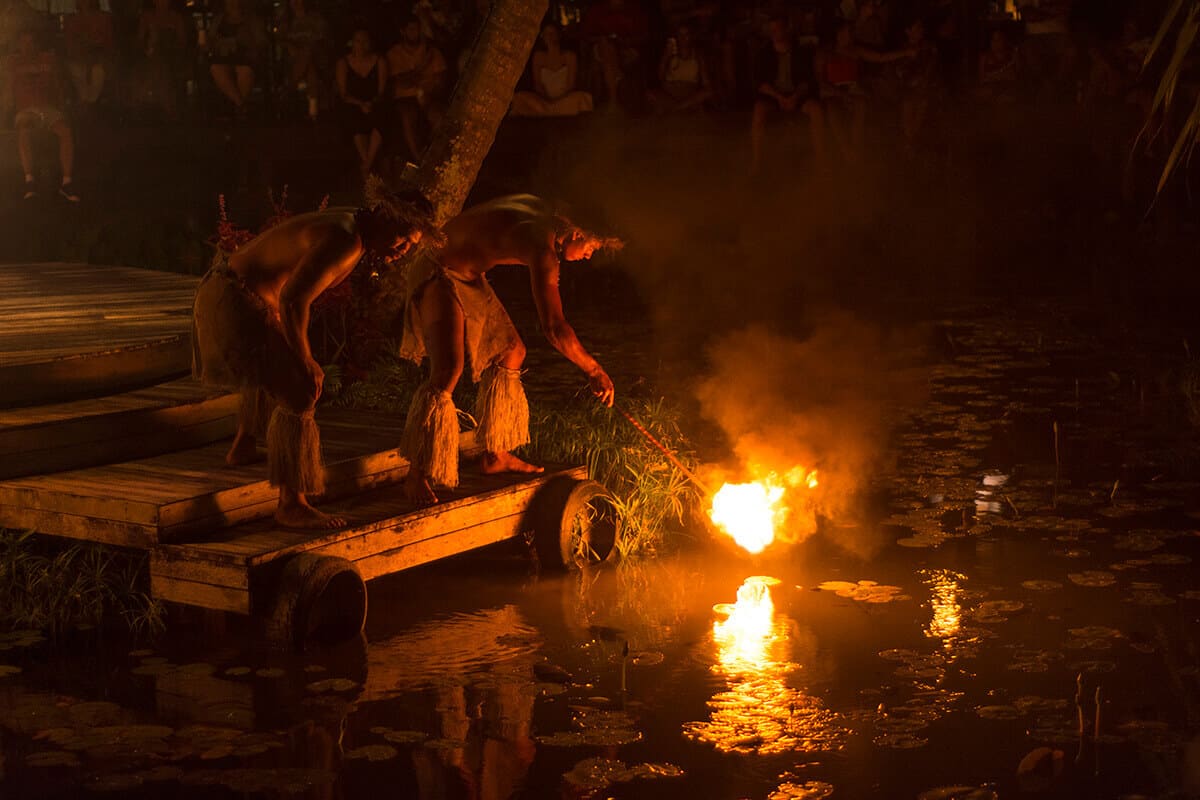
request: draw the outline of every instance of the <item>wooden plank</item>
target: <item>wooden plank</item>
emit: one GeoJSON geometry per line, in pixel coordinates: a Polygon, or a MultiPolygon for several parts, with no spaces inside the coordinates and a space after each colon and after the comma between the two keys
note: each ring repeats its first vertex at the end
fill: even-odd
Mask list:
{"type": "Polygon", "coordinates": [[[107,519],[99,519],[51,511],[0,504],[0,527],[22,530],[33,530],[54,535],[126,547],[149,548],[157,542],[157,531],[155,527],[107,519]]]}
{"type": "Polygon", "coordinates": [[[151,550],[150,557],[151,575],[159,575],[173,579],[197,582],[243,590],[249,590],[248,571],[244,568],[206,560],[188,559],[166,548],[158,547],[151,550]]]}
{"type": "Polygon", "coordinates": [[[251,609],[249,591],[191,581],[177,579],[162,575],[151,575],[151,595],[159,600],[248,615],[251,609]]]}
{"type": "Polygon", "coordinates": [[[523,513],[512,516],[490,520],[465,528],[446,532],[357,559],[355,563],[365,580],[369,580],[513,538],[522,532],[523,513]]]}
{"type": "MultiPolygon", "coordinates": [[[[99,494],[104,488],[91,489],[61,480],[54,481],[44,478],[26,478],[0,482],[0,505],[29,510],[110,520],[117,525],[134,524],[158,528],[158,508],[156,504],[99,494]]],[[[108,486],[109,495],[121,490],[116,486],[108,486]]],[[[9,524],[1,518],[0,524],[9,524]]]]}

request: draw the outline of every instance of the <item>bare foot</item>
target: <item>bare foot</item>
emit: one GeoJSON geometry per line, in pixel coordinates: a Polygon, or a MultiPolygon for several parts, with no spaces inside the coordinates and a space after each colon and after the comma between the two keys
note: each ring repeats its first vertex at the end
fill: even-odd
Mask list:
{"type": "Polygon", "coordinates": [[[488,452],[483,455],[481,462],[481,471],[485,474],[512,473],[540,473],[544,471],[543,467],[534,465],[524,461],[509,453],[494,453],[488,452]]]}
{"type": "Polygon", "coordinates": [[[406,498],[414,505],[423,508],[437,504],[438,499],[427,479],[421,474],[411,470],[405,481],[404,488],[406,498]]]}
{"type": "Polygon", "coordinates": [[[257,449],[255,437],[251,436],[237,436],[225,458],[227,465],[232,466],[239,466],[254,463],[262,459],[257,449]]]}
{"type": "Polygon", "coordinates": [[[330,530],[347,527],[348,521],[343,517],[326,514],[316,509],[304,501],[293,504],[279,506],[274,516],[275,521],[283,527],[305,530],[330,530]]]}

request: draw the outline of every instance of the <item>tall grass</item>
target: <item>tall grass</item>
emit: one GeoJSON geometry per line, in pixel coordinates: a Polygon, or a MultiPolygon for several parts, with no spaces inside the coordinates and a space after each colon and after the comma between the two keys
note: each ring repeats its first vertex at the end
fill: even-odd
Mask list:
{"type": "Polygon", "coordinates": [[[0,627],[11,629],[37,629],[56,638],[68,629],[84,625],[99,627],[121,625],[136,636],[159,634],[166,626],[163,604],[149,596],[147,555],[84,542],[63,545],[32,533],[0,529],[0,627]]]}
{"type": "MultiPolygon", "coordinates": [[[[619,414],[594,402],[583,402],[576,406],[536,411],[531,419],[531,456],[538,461],[586,464],[591,477],[609,488],[621,520],[616,547],[620,557],[653,554],[673,536],[682,534],[690,514],[700,500],[698,489],[619,414]]],[[[690,444],[680,429],[678,411],[663,400],[626,399],[623,406],[690,469],[695,469],[696,460],[690,444]]]]}

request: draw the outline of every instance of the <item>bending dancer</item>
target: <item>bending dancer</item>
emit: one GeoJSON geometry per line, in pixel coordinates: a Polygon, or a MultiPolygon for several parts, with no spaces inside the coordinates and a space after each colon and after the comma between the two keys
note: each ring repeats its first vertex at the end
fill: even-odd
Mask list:
{"type": "Polygon", "coordinates": [[[529,442],[528,405],[519,374],[527,349],[484,274],[499,264],[523,264],[529,268],[532,291],[543,330],[553,346],[587,375],[591,392],[610,407],[615,396],[612,381],[597,361],[586,351],[564,316],[558,285],[560,260],[585,260],[603,246],[620,247],[620,241],[600,239],[552,212],[545,202],[529,194],[498,198],[466,211],[445,225],[446,246],[441,251],[426,251],[410,266],[401,355],[419,363],[426,354],[430,360],[430,377],[416,392],[408,415],[401,449],[412,462],[405,487],[408,498],[421,506],[438,502],[431,484],[453,487],[458,484],[458,421],[451,395],[469,358],[473,380],[480,384],[476,404],[477,432],[485,450],[481,465],[483,473],[543,471],[511,454],[512,450],[529,442]]]}
{"type": "Polygon", "coordinates": [[[366,251],[386,262],[396,260],[421,239],[432,209],[419,193],[392,194],[376,179],[368,183],[366,209],[335,209],[293,216],[266,231],[231,254],[220,252],[198,288],[194,305],[193,372],[201,381],[242,391],[237,433],[225,460],[231,465],[246,464],[257,459],[256,438],[270,410],[266,439],[270,482],[281,487],[275,521],[290,528],[323,529],[344,526],[345,520],[319,512],[309,504],[307,496],[324,492],[324,474],[314,413],[325,375],[313,358],[307,334],[311,304],[322,292],[344,281],[366,251]]]}

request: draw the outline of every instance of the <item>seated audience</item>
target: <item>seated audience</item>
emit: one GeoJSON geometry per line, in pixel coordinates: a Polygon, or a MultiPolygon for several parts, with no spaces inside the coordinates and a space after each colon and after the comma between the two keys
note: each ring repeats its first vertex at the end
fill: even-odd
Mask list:
{"type": "Polygon", "coordinates": [[[188,29],[183,15],[171,7],[171,0],[153,0],[153,6],[143,11],[139,19],[137,37],[143,58],[137,70],[135,81],[139,86],[137,96],[142,102],[158,106],[170,117],[175,117],[180,89],[183,83],[188,41],[188,29]]]}
{"type": "Polygon", "coordinates": [[[681,24],[676,32],[676,36],[669,39],[659,66],[659,88],[652,96],[658,110],[668,112],[681,112],[699,108],[713,97],[711,82],[706,63],[697,50],[689,27],[681,24]]]}
{"type": "Polygon", "coordinates": [[[420,22],[412,17],[403,24],[401,37],[387,52],[386,61],[391,83],[391,94],[402,135],[412,157],[416,158],[421,152],[422,122],[432,127],[440,120],[444,95],[449,83],[446,60],[439,49],[423,36],[420,22]]]}
{"type": "Polygon", "coordinates": [[[938,67],[938,56],[935,45],[925,36],[924,22],[918,19],[911,22],[905,29],[906,45],[913,54],[912,58],[897,63],[897,71],[901,93],[901,131],[905,150],[910,156],[915,152],[916,141],[927,119],[932,98],[935,92],[938,67]]]}
{"type": "Polygon", "coordinates": [[[541,47],[534,52],[531,61],[531,75],[534,91],[518,91],[514,96],[510,112],[514,116],[537,117],[551,117],[574,116],[593,109],[592,94],[577,89],[578,57],[574,51],[562,49],[560,29],[553,23],[548,23],[543,26],[540,37],[541,47]]]}
{"type": "Polygon", "coordinates": [[[58,195],[73,204],[81,199],[73,187],[72,177],[74,146],[71,128],[64,115],[60,85],[62,65],[52,50],[41,45],[32,31],[25,31],[19,35],[6,64],[9,87],[15,118],[19,158],[24,172],[24,199],[29,200],[37,196],[33,146],[35,134],[48,131],[57,138],[62,179],[58,195]]]}
{"type": "Polygon", "coordinates": [[[100,10],[98,0],[78,0],[78,12],[66,17],[64,23],[64,34],[68,70],[78,98],[85,108],[93,106],[102,93],[107,75],[111,70],[115,48],[112,18],[110,14],[100,10]]]}
{"type": "Polygon", "coordinates": [[[321,13],[308,8],[307,0],[290,0],[290,14],[279,36],[287,54],[288,88],[304,94],[307,99],[308,117],[315,118],[319,111],[320,89],[324,76],[328,74],[328,50],[329,44],[327,23],[321,13]]]}
{"type": "Polygon", "coordinates": [[[824,142],[823,113],[818,94],[815,69],[816,47],[800,45],[793,36],[787,17],[775,16],[768,23],[769,46],[762,51],[755,69],[757,88],[751,123],[751,172],[757,174],[761,167],[762,143],[768,117],[777,112],[788,114],[799,112],[806,115],[815,158],[820,164],[824,157],[824,142]]]}
{"type": "Polygon", "coordinates": [[[627,98],[636,104],[642,83],[640,72],[645,64],[644,52],[649,39],[649,22],[645,13],[637,4],[637,0],[597,0],[585,13],[581,26],[581,33],[593,48],[592,55],[602,74],[607,104],[612,108],[618,103],[619,91],[624,83],[627,98]]]}
{"type": "Polygon", "coordinates": [[[223,11],[212,20],[207,36],[210,73],[218,89],[232,104],[235,112],[240,116],[245,113],[245,106],[255,82],[255,71],[261,60],[266,48],[266,34],[263,22],[249,10],[243,7],[243,0],[223,0],[223,11]]]}
{"type": "Polygon", "coordinates": [[[383,109],[387,86],[387,66],[385,60],[375,51],[369,32],[363,28],[353,33],[349,53],[338,61],[335,72],[338,98],[341,104],[343,127],[352,139],[359,157],[360,170],[364,178],[371,173],[382,145],[383,109]]]}

